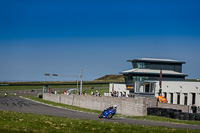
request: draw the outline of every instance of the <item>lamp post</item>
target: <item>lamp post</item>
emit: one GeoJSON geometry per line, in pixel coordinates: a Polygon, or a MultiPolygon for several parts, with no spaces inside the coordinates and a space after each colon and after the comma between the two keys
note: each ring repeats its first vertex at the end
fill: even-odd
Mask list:
{"type": "Polygon", "coordinates": [[[82,95],[82,85],[83,73],[83,69],[81,69],[81,73],[80,78],[81,82],[80,80],[80,95],[82,95]]]}

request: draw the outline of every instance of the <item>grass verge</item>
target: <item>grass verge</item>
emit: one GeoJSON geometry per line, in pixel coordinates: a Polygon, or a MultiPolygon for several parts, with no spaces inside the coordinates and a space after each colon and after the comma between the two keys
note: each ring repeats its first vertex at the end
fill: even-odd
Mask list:
{"type": "Polygon", "coordinates": [[[154,116],[124,116],[127,118],[133,119],[148,120],[158,121],[163,122],[168,122],[170,123],[181,124],[179,123],[183,124],[198,125],[200,125],[200,121],[194,121],[184,120],[180,120],[169,118],[154,116]]]}
{"type": "MultiPolygon", "coordinates": [[[[93,85],[83,85],[83,88],[87,94],[91,94],[91,90],[92,91],[95,93],[96,90],[98,90],[102,96],[105,93],[103,92],[107,92],[109,91],[108,87],[109,89],[109,84],[95,84],[93,85]],[[93,88],[95,89],[90,89],[93,88]],[[102,89],[97,89],[100,88],[102,89]]],[[[41,85],[28,85],[24,86],[0,86],[0,91],[12,91],[27,90],[36,90],[41,89],[42,91],[43,86],[41,85]]],[[[57,84],[59,85],[49,85],[49,89],[50,88],[55,91],[55,90],[63,92],[62,91],[64,90],[62,89],[67,90],[71,88],[77,88],[77,86],[75,85],[61,85],[57,84]]]]}
{"type": "Polygon", "coordinates": [[[91,132],[108,133],[112,132],[119,133],[132,133],[136,132],[147,133],[164,132],[183,133],[189,132],[192,133],[197,133],[200,131],[198,130],[193,130],[179,129],[163,127],[150,126],[136,125],[123,124],[107,122],[91,120],[69,119],[71,118],[58,117],[42,115],[31,114],[25,113],[19,113],[7,111],[0,111],[0,132],[3,133],[14,133],[31,132],[35,133],[40,132],[44,133],[49,132],[55,133],[70,132],[77,132],[86,133],[91,132]]]}

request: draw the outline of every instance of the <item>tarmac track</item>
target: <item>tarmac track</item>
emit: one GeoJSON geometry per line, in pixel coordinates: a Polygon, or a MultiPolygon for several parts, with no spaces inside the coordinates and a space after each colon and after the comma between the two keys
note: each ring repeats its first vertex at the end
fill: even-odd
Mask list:
{"type": "Polygon", "coordinates": [[[16,96],[10,96],[6,97],[0,96],[0,110],[5,110],[9,111],[22,112],[28,113],[39,114],[55,116],[72,118],[79,119],[86,119],[103,121],[112,122],[124,123],[131,124],[143,125],[154,126],[162,126],[174,128],[192,129],[196,129],[200,130],[200,126],[196,125],[178,124],[169,123],[152,121],[140,120],[129,119],[113,117],[112,119],[99,119],[97,115],[97,114],[86,113],[82,112],[65,109],[56,107],[50,106],[36,102],[18,97],[16,96]]]}

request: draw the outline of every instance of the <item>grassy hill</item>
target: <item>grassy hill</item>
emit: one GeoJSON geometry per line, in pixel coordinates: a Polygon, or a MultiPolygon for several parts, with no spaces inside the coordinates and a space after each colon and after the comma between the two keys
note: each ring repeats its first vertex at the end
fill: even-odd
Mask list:
{"type": "Polygon", "coordinates": [[[107,81],[120,82],[124,82],[124,78],[123,75],[107,75],[103,76],[99,78],[94,80],[95,81],[107,81]]]}

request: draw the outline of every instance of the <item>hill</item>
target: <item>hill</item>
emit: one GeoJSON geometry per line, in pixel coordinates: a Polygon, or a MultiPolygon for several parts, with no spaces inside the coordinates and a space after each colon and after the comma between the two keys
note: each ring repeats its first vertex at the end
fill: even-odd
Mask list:
{"type": "Polygon", "coordinates": [[[107,75],[103,76],[99,78],[94,80],[95,81],[107,81],[120,82],[125,82],[124,79],[123,75],[107,75]]]}

